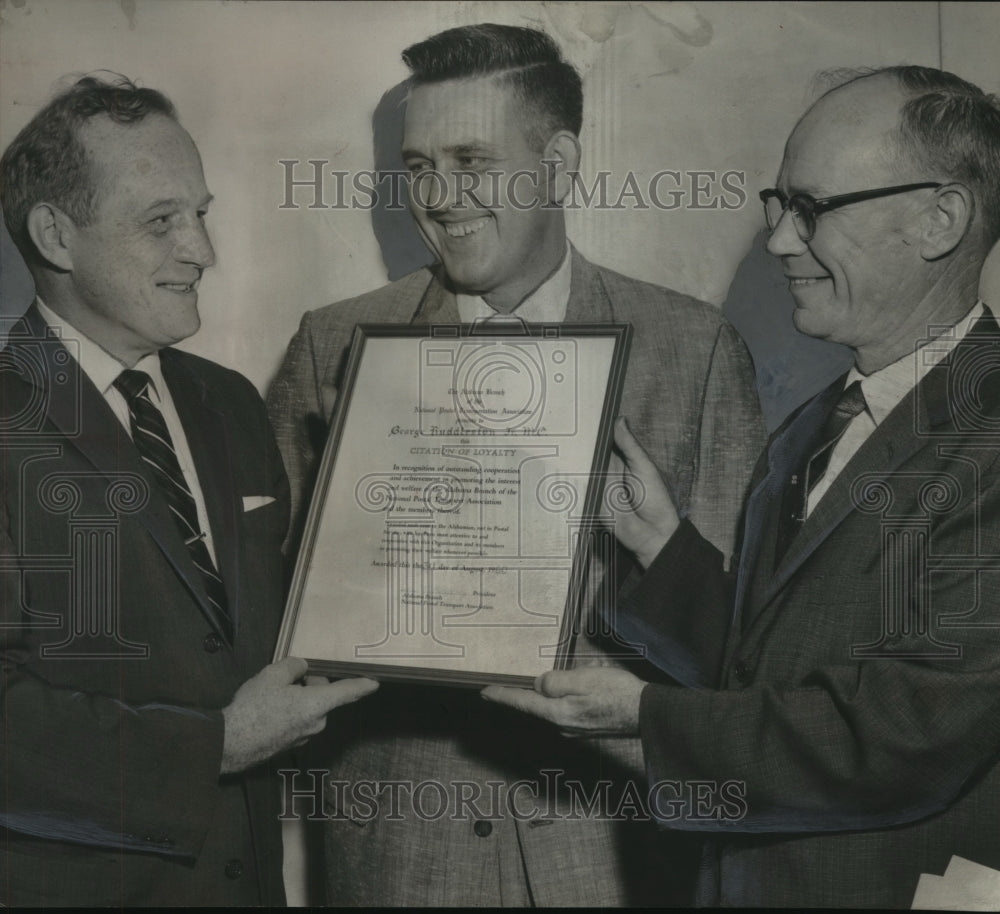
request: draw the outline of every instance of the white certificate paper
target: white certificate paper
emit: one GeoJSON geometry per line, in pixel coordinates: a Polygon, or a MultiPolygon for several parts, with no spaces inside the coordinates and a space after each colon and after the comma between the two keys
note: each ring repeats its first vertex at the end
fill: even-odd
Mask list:
{"type": "Polygon", "coordinates": [[[606,514],[599,503],[630,330],[629,326],[529,325],[506,322],[500,325],[401,326],[361,326],[356,333],[345,386],[324,458],[276,654],[307,657],[316,673],[354,673],[472,685],[498,681],[524,683],[548,669],[564,665],[571,649],[588,557],[606,514]]]}

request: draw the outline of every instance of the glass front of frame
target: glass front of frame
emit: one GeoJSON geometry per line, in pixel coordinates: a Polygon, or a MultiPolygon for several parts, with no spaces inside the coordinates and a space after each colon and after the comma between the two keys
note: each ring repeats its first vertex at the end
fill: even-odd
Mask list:
{"type": "Polygon", "coordinates": [[[471,686],[494,682],[528,684],[538,673],[567,665],[583,603],[594,596],[587,568],[594,552],[609,549],[612,488],[603,486],[614,418],[618,409],[631,328],[627,325],[532,325],[504,323],[497,325],[360,325],[356,330],[344,384],[322,462],[276,654],[306,657],[314,673],[428,681],[471,686]]]}

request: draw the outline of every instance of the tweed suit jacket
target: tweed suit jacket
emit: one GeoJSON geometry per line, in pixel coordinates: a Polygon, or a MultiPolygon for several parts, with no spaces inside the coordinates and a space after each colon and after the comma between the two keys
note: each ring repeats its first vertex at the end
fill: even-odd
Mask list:
{"type": "Polygon", "coordinates": [[[283,903],[278,792],[272,773],[262,766],[240,775],[219,777],[224,731],[221,711],[241,684],[270,661],[281,612],[281,542],[287,530],[287,482],[259,395],[242,375],[172,348],[161,351],[161,366],[189,442],[210,518],[216,555],[236,628],[233,647],[224,643],[204,611],[206,594],[163,497],[118,419],[63,344],[33,308],[13,330],[0,360],[0,412],[3,416],[0,591],[3,720],[0,729],[3,789],[0,902],[27,906],[234,905],[283,903]]]}
{"type": "MultiPolygon", "coordinates": [[[[485,704],[475,692],[386,684],[362,713],[337,713],[338,744],[311,758],[309,767],[328,769],[332,780],[403,779],[416,786],[433,780],[447,784],[451,797],[461,781],[484,797],[474,809],[433,819],[407,811],[401,822],[384,810],[373,818],[328,794],[326,832],[328,902],[338,904],[618,904],[660,901],[679,888],[670,865],[677,853],[648,821],[613,822],[594,817],[527,816],[522,822],[486,800],[488,782],[545,781],[542,770],[557,769],[588,787],[601,779],[614,783],[613,793],[643,778],[638,740],[582,743],[553,734],[548,727],[485,704]]],[[[566,322],[629,321],[635,329],[621,408],[667,478],[681,505],[720,545],[729,542],[752,465],[751,450],[764,439],[749,359],[741,340],[715,309],[680,294],[628,278],[591,264],[573,249],[571,288],[566,322]]],[[[354,325],[361,322],[456,323],[459,319],[455,298],[434,269],[422,269],[375,292],[306,314],[268,396],[268,407],[292,483],[294,511],[300,525],[354,325]]],[[[585,662],[608,663],[603,646],[589,645],[585,662]]],[[[540,787],[557,805],[565,800],[556,786],[540,787]]]]}
{"type": "Polygon", "coordinates": [[[631,638],[656,629],[649,642],[657,663],[690,687],[651,684],[642,691],[640,725],[650,781],[739,783],[743,801],[698,817],[690,807],[663,816],[663,825],[711,834],[699,899],[706,904],[770,906],[910,907],[920,872],[941,874],[954,854],[1000,869],[1000,497],[1000,383],[997,323],[988,311],[950,356],[903,399],[852,458],[807,519],[775,569],[777,514],[788,476],[811,447],[839,393],[839,383],[809,402],[774,435],[758,468],[733,573],[723,574],[720,555],[685,521],[648,570],[618,619],[631,638]],[[695,631],[686,621],[696,606],[703,624],[695,631]]]}

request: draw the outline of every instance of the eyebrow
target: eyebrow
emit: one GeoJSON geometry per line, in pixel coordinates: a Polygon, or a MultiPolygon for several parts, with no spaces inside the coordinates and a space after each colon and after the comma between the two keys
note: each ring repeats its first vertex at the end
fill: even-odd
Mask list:
{"type": "Polygon", "coordinates": [[[446,147],[446,151],[454,155],[467,155],[477,153],[495,153],[495,148],[489,144],[472,142],[474,143],[467,143],[446,147]]]}
{"type": "MultiPolygon", "coordinates": [[[[786,192],[789,198],[797,194],[805,195],[818,200],[832,195],[820,184],[803,185],[801,184],[793,185],[789,183],[786,192]]],[[[773,186],[780,189],[782,182],[782,176],[779,175],[777,183],[773,186]]]]}
{"type": "MultiPolygon", "coordinates": [[[[480,154],[496,155],[497,151],[495,147],[489,144],[477,142],[466,142],[444,147],[443,151],[453,156],[480,154]]],[[[408,149],[404,149],[401,154],[403,159],[416,158],[431,158],[427,154],[416,150],[408,149]]]]}
{"type": "MultiPolygon", "coordinates": [[[[167,198],[158,200],[151,204],[146,208],[145,212],[150,212],[163,207],[175,207],[183,205],[185,201],[179,198],[167,198]]],[[[205,207],[209,205],[215,199],[213,194],[210,193],[198,203],[198,208],[205,207]]]]}

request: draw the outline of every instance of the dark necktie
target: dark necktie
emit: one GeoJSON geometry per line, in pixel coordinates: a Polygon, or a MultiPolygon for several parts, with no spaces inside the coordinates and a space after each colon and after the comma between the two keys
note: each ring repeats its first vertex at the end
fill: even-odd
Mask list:
{"type": "Polygon", "coordinates": [[[867,407],[860,380],[855,380],[841,394],[816,439],[816,446],[811,449],[811,456],[804,460],[791,477],[783,495],[776,544],[774,567],[777,567],[805,519],[809,494],[825,474],[835,445],[843,435],[852,419],[864,411],[867,407]]]}
{"type": "Polygon", "coordinates": [[[142,459],[151,469],[173,515],[193,563],[201,575],[211,608],[215,626],[231,645],[233,640],[232,621],[227,609],[227,601],[223,582],[216,571],[199,524],[196,503],[183,475],[163,415],[149,397],[148,386],[151,380],[144,371],[124,370],[113,384],[123,395],[128,405],[133,441],[142,459]]]}

